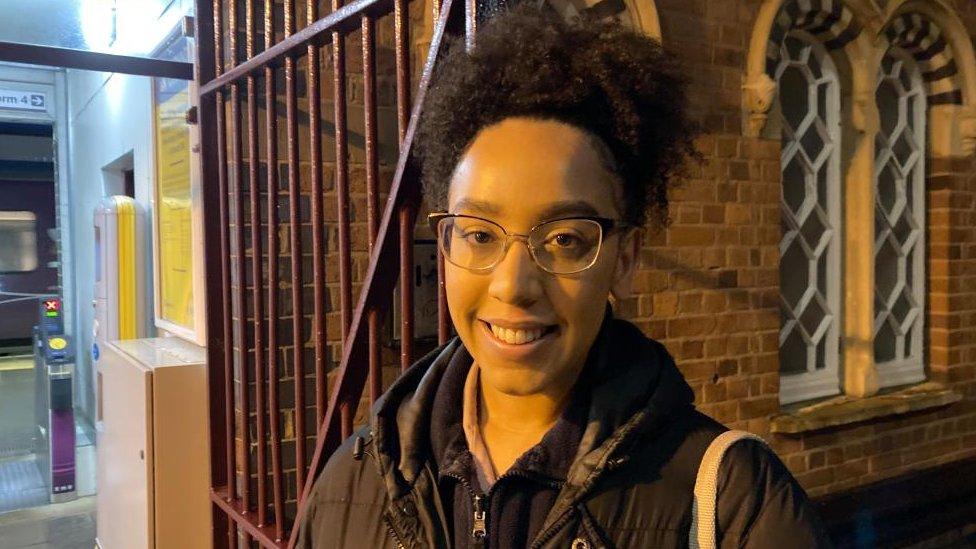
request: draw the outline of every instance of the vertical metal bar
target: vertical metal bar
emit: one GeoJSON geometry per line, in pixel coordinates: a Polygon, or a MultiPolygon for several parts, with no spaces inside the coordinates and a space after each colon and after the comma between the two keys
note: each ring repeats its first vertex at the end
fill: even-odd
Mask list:
{"type": "Polygon", "coordinates": [[[474,46],[475,42],[477,10],[477,0],[465,0],[465,42],[466,48],[469,52],[474,46]]]}
{"type": "MultiPolygon", "coordinates": [[[[232,160],[234,167],[232,191],[234,195],[234,231],[236,243],[234,267],[238,285],[235,297],[238,304],[240,335],[237,351],[237,362],[239,367],[240,387],[241,428],[239,435],[242,441],[241,468],[243,476],[240,489],[241,505],[245,513],[250,512],[250,438],[249,425],[250,413],[249,390],[249,374],[247,366],[248,339],[246,328],[247,317],[244,233],[243,143],[240,125],[241,116],[240,111],[241,102],[239,84],[231,84],[231,118],[230,123],[232,160]]],[[[238,22],[237,1],[231,1],[228,18],[230,36],[229,45],[231,50],[230,61],[232,67],[238,64],[237,46],[238,48],[237,34],[238,22]]],[[[250,536],[245,532],[243,537],[246,544],[250,542],[250,536]]]]}
{"type": "MultiPolygon", "coordinates": [[[[266,478],[267,474],[266,453],[264,370],[264,325],[261,228],[259,176],[258,109],[255,87],[256,83],[253,74],[246,78],[247,91],[248,169],[249,175],[250,213],[252,257],[252,287],[254,342],[254,374],[255,392],[257,479],[257,518],[258,526],[263,526],[267,523],[266,478]]],[[[246,29],[246,54],[249,59],[255,55],[255,11],[254,0],[247,0],[245,5],[246,29]]]]}
{"type": "MultiPolygon", "coordinates": [[[[315,45],[308,45],[308,68],[307,81],[309,112],[310,153],[312,238],[313,252],[313,282],[314,286],[313,303],[314,316],[313,321],[315,357],[316,425],[320,424],[325,416],[327,401],[326,374],[326,320],[325,290],[326,280],[324,251],[325,247],[324,234],[323,192],[322,169],[320,97],[319,47],[315,45]]],[[[307,0],[306,7],[309,23],[318,19],[318,0],[307,0]]]]}
{"type": "MultiPolygon", "coordinates": [[[[230,264],[229,189],[227,177],[225,101],[224,91],[216,93],[216,116],[218,167],[218,184],[220,197],[221,287],[224,351],[223,356],[224,378],[225,427],[226,439],[225,445],[226,481],[228,501],[236,500],[236,457],[235,408],[233,366],[233,343],[230,264]]],[[[213,8],[215,23],[215,42],[216,76],[222,74],[224,64],[223,37],[223,8],[221,0],[215,0],[213,8]]],[[[227,545],[237,547],[237,529],[235,521],[228,519],[227,538],[227,545]]]]}
{"type": "MultiPolygon", "coordinates": [[[[233,344],[230,265],[229,188],[227,177],[225,102],[223,92],[217,92],[216,98],[217,149],[218,161],[218,184],[220,192],[219,214],[220,218],[221,264],[222,329],[225,345],[223,360],[225,385],[225,424],[226,440],[225,455],[228,493],[229,500],[236,499],[235,427],[234,416],[233,358],[232,351],[233,344]]],[[[222,8],[220,0],[214,2],[215,26],[215,47],[217,62],[217,74],[221,74],[223,63],[222,8]]]]}
{"type": "MultiPolygon", "coordinates": [[[[209,405],[211,487],[218,487],[228,484],[225,452],[229,448],[224,420],[230,402],[224,400],[226,388],[232,383],[225,379],[224,361],[226,353],[223,329],[224,322],[222,277],[220,276],[223,252],[220,238],[203,238],[206,279],[206,319],[209,405]]],[[[203,207],[206,212],[221,212],[221,191],[218,179],[219,166],[223,157],[216,138],[221,129],[217,122],[217,95],[199,98],[202,189],[203,207]]],[[[221,59],[217,56],[214,7],[219,8],[219,1],[212,3],[207,0],[197,0],[195,21],[197,82],[198,86],[215,78],[221,59]]],[[[232,524],[227,515],[218,505],[211,505],[213,522],[212,543],[218,549],[229,547],[229,541],[226,536],[232,524]]],[[[220,215],[204,216],[204,231],[206,235],[216,235],[221,233],[220,215]]]]}
{"type": "MultiPolygon", "coordinates": [[[[301,216],[301,201],[298,139],[296,61],[294,57],[290,56],[285,59],[287,148],[289,183],[289,210],[291,261],[293,347],[295,408],[294,413],[296,465],[296,477],[298,486],[303,486],[305,477],[305,424],[304,359],[303,355],[304,339],[302,332],[303,310],[301,216]]],[[[295,17],[294,0],[284,0],[284,33],[286,38],[295,32],[295,17]]]]}
{"type": "MultiPolygon", "coordinates": [[[[364,319],[369,309],[386,302],[395,285],[396,275],[387,267],[395,263],[397,250],[394,237],[396,220],[394,216],[397,208],[402,201],[420,201],[419,186],[410,184],[408,155],[405,151],[400,156],[391,186],[389,207],[385,210],[377,240],[366,271],[363,285],[349,333],[345,339],[343,354],[332,391],[326,418],[318,432],[315,449],[310,464],[310,477],[314,478],[321,469],[327,458],[341,444],[341,403],[353,401],[361,396],[366,382],[367,369],[353,366],[367,359],[364,319]]],[[[447,15],[451,13],[451,0],[444,0],[445,4],[435,29],[411,114],[411,122],[404,140],[404,147],[409,151],[416,128],[424,95],[429,85],[434,63],[442,44],[447,15]]],[[[306,482],[298,499],[298,517],[306,513],[313,482],[306,482]]],[[[293,548],[297,542],[297,530],[293,528],[288,545],[293,548]]]]}
{"type": "MultiPolygon", "coordinates": [[[[371,253],[375,244],[379,224],[379,204],[376,108],[375,21],[371,15],[363,15],[361,21],[362,56],[364,87],[365,138],[368,244],[371,253]]],[[[382,368],[380,351],[378,310],[372,306],[368,312],[369,342],[368,346],[370,390],[370,401],[375,402],[382,392],[382,368]]],[[[350,436],[352,424],[343,424],[343,438],[350,436]]]]}
{"type": "MultiPolygon", "coordinates": [[[[278,305],[279,280],[278,275],[279,236],[278,207],[278,165],[276,95],[275,73],[271,65],[264,68],[267,148],[266,149],[267,186],[268,290],[268,309],[269,313],[268,332],[269,419],[270,423],[273,503],[276,541],[284,538],[284,504],[282,470],[279,396],[278,343],[277,327],[279,322],[278,305]]],[[[266,48],[274,43],[274,9],[270,0],[266,0],[265,23],[265,32],[266,48]]]]}
{"type": "Polygon", "coordinates": [[[432,0],[431,6],[433,13],[433,17],[432,21],[437,22],[440,18],[441,4],[441,0],[432,0]]]}
{"type": "MultiPolygon", "coordinates": [[[[402,371],[406,370],[413,362],[413,346],[414,330],[413,237],[416,209],[412,203],[404,203],[398,213],[400,246],[401,330],[400,338],[401,342],[400,362],[402,371]]],[[[410,74],[408,41],[409,31],[408,7],[405,0],[394,0],[394,31],[396,67],[398,142],[401,148],[409,121],[410,93],[409,73],[410,74]]]]}
{"type": "MultiPolygon", "coordinates": [[[[334,106],[336,163],[335,180],[337,199],[337,210],[339,257],[340,310],[342,329],[343,349],[345,349],[352,318],[351,244],[350,239],[347,124],[346,111],[345,37],[338,31],[332,33],[334,106]]],[[[343,418],[351,417],[350,403],[343,401],[340,405],[340,413],[343,418]]],[[[332,0],[333,13],[342,7],[342,0],[332,0]]]]}

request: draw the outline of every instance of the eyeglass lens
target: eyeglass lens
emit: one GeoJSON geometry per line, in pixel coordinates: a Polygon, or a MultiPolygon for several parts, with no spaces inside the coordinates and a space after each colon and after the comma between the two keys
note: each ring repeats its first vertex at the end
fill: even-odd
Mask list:
{"type": "MultiPolygon", "coordinates": [[[[566,274],[580,271],[592,265],[599,251],[602,237],[601,225],[593,220],[579,219],[568,219],[548,222],[538,225],[528,235],[528,245],[533,258],[543,269],[556,274],[566,274]]],[[[497,264],[505,253],[507,238],[503,228],[489,221],[471,217],[458,216],[442,219],[439,229],[443,251],[450,262],[460,267],[473,270],[487,269],[497,264]]]]}

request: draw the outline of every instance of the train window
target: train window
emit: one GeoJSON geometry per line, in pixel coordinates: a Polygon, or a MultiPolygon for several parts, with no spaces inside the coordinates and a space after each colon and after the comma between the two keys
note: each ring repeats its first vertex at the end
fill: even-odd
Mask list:
{"type": "Polygon", "coordinates": [[[0,211],[0,272],[26,272],[35,270],[38,265],[38,256],[36,230],[36,217],[34,213],[29,211],[0,211]]]}

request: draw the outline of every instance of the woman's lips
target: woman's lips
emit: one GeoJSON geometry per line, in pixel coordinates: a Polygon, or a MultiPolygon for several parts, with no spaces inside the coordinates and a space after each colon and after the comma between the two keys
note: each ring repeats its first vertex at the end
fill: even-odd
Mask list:
{"type": "MultiPolygon", "coordinates": [[[[536,339],[527,342],[519,343],[510,343],[500,338],[493,332],[491,324],[485,321],[479,321],[485,338],[489,341],[494,352],[506,358],[517,360],[528,357],[538,352],[554,340],[558,335],[558,327],[554,325],[546,327],[541,327],[536,329],[542,331],[542,335],[536,339]]],[[[531,330],[523,330],[523,339],[525,336],[524,332],[531,330]]]]}

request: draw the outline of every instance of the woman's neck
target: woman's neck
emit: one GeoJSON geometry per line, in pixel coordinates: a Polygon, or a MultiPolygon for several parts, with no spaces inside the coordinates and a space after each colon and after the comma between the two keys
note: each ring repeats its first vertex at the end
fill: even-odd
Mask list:
{"type": "Polygon", "coordinates": [[[479,425],[481,434],[495,470],[499,476],[505,473],[524,452],[538,443],[559,418],[568,404],[573,383],[563,384],[566,386],[553,387],[542,393],[527,395],[510,395],[495,390],[485,383],[479,383],[479,425]]]}

